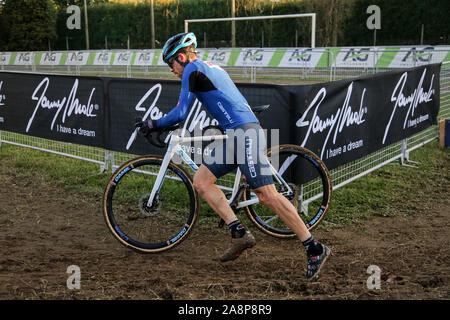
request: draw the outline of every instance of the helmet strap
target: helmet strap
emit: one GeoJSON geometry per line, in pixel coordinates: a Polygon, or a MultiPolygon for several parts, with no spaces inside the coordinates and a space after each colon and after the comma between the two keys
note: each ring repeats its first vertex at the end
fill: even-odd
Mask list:
{"type": "Polygon", "coordinates": [[[175,59],[181,66],[186,67],[186,65],[190,62],[188,56],[186,62],[182,62],[178,59],[178,55],[176,58],[175,56],[175,59]]]}

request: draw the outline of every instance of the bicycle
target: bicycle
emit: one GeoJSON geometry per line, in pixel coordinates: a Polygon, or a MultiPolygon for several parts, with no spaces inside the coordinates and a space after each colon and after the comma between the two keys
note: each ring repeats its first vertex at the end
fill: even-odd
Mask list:
{"type": "MultiPolygon", "coordinates": [[[[141,253],[156,253],[171,249],[182,242],[191,233],[199,214],[199,196],[193,187],[192,178],[186,169],[171,160],[175,155],[179,155],[182,161],[193,171],[197,171],[198,167],[180,145],[185,142],[223,140],[228,138],[222,131],[218,134],[196,137],[184,137],[175,131],[178,126],[162,129],[152,137],[151,143],[159,147],[168,147],[164,156],[152,155],[141,156],[124,163],[113,173],[106,186],[103,198],[103,212],[106,223],[113,236],[122,244],[141,253]],[[168,144],[164,143],[162,135],[171,131],[172,133],[168,144]]],[[[299,146],[285,144],[266,150],[269,161],[277,156],[281,165],[278,171],[271,163],[271,169],[277,190],[292,202],[309,229],[315,228],[324,217],[330,205],[332,194],[332,185],[328,169],[320,158],[309,150],[299,146]],[[307,206],[301,202],[306,187],[304,181],[298,182],[300,180],[308,180],[309,187],[315,188],[315,196],[311,198],[307,206]],[[300,167],[305,168],[311,174],[307,177],[299,177],[300,167]]],[[[296,235],[268,208],[259,204],[258,198],[249,186],[238,168],[235,175],[233,188],[228,201],[234,211],[244,209],[249,218],[261,231],[278,238],[292,238],[296,235]]],[[[251,108],[256,114],[268,109],[269,105],[251,108]]],[[[218,226],[223,226],[223,219],[218,226]]],[[[135,129],[134,136],[138,135],[135,129]]]]}

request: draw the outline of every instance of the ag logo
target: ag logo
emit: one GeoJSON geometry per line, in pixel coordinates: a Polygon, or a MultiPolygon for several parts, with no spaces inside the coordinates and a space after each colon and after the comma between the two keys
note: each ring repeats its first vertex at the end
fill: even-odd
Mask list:
{"type": "Polygon", "coordinates": [[[302,50],[296,49],[293,51],[288,61],[291,62],[291,61],[295,60],[299,62],[310,62],[311,60],[311,53],[312,49],[309,48],[309,49],[302,50]]]}
{"type": "Polygon", "coordinates": [[[351,48],[347,53],[343,59],[344,62],[348,60],[349,59],[351,59],[351,61],[355,61],[364,62],[368,60],[370,48],[363,48],[357,49],[351,48]]]}
{"type": "Polygon", "coordinates": [[[127,63],[129,61],[130,55],[129,53],[120,53],[117,59],[117,61],[123,63],[127,63]]]}
{"type": "Polygon", "coordinates": [[[18,61],[21,62],[30,62],[31,60],[31,53],[25,52],[27,53],[19,53],[18,56],[18,61]]]}
{"type": "Polygon", "coordinates": [[[82,62],[84,57],[83,58],[83,54],[78,52],[73,52],[68,54],[68,61],[71,62],[82,62]]]}
{"type": "Polygon", "coordinates": [[[105,52],[107,53],[99,53],[96,58],[97,62],[103,64],[109,63],[108,62],[110,58],[110,57],[109,53],[105,52]]]}
{"type": "Polygon", "coordinates": [[[45,53],[43,57],[43,61],[55,62],[56,60],[56,55],[57,54],[48,52],[46,53],[45,53]]]}
{"type": "Polygon", "coordinates": [[[248,58],[248,60],[253,61],[261,61],[263,58],[263,50],[258,50],[258,49],[256,50],[247,50],[243,59],[244,63],[248,58]]]}
{"type": "Polygon", "coordinates": [[[227,54],[223,51],[221,52],[214,52],[210,60],[216,62],[224,62],[225,58],[226,58],[225,54],[227,54]]]}
{"type": "Polygon", "coordinates": [[[417,62],[430,62],[432,57],[432,52],[434,49],[434,47],[427,47],[422,50],[418,50],[414,47],[408,51],[402,59],[401,61],[404,62],[412,61],[417,62]]]}
{"type": "Polygon", "coordinates": [[[147,52],[143,53],[139,53],[138,56],[137,61],[138,63],[151,64],[152,60],[152,56],[151,53],[147,52]]]}

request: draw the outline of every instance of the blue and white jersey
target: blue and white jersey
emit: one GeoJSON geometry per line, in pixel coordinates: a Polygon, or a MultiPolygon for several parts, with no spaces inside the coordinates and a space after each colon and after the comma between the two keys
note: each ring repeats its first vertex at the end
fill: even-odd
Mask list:
{"type": "Polygon", "coordinates": [[[186,119],[189,113],[189,109],[195,96],[203,104],[208,111],[218,122],[220,127],[224,130],[230,129],[242,124],[253,122],[260,123],[252,111],[247,101],[230,78],[227,72],[218,66],[211,63],[196,59],[186,65],[182,77],[182,85],[178,105],[169,112],[165,117],[158,119],[156,123],[157,127],[167,127],[178,123],[186,119]]]}

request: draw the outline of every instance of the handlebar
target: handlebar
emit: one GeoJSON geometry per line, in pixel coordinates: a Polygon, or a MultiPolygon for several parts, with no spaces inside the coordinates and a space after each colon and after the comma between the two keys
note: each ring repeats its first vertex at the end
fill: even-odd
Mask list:
{"type": "Polygon", "coordinates": [[[167,146],[167,145],[162,137],[163,134],[169,132],[174,131],[180,127],[179,123],[176,125],[158,129],[150,134],[150,139],[147,140],[153,145],[157,147],[163,148],[167,146]]]}

